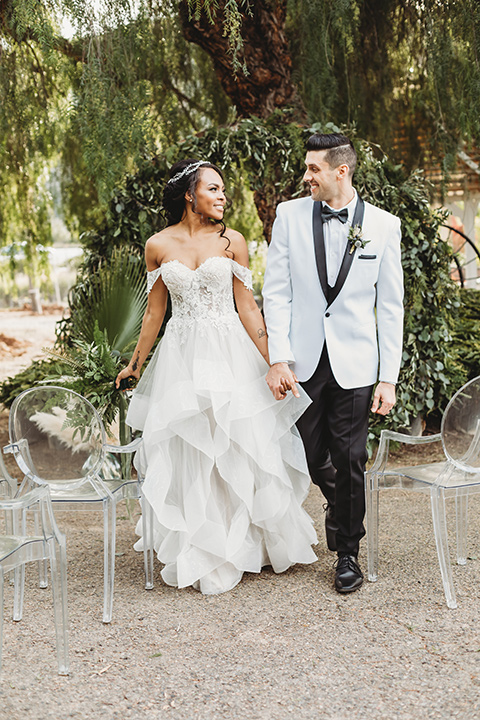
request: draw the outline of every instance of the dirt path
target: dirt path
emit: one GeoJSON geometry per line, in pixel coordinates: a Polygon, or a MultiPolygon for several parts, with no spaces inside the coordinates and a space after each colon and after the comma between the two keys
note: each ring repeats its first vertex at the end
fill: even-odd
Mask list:
{"type": "Polygon", "coordinates": [[[62,318],[62,312],[58,310],[40,315],[24,310],[2,310],[0,314],[0,381],[15,374],[29,365],[32,359],[43,356],[42,347],[54,345],[55,337],[55,323],[62,318]]]}

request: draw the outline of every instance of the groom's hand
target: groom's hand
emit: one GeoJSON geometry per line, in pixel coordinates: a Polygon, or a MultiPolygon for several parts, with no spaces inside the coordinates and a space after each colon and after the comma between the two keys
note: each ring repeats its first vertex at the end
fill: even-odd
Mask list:
{"type": "Polygon", "coordinates": [[[289,389],[295,397],[300,397],[296,384],[299,381],[287,363],[280,362],[272,365],[269,370],[266,377],[266,381],[270,389],[276,400],[281,400],[285,398],[289,389]]]}
{"type": "Polygon", "coordinates": [[[372,412],[382,415],[387,415],[393,407],[396,400],[395,385],[385,382],[379,382],[376,388],[373,399],[373,403],[371,409],[372,412]]]}

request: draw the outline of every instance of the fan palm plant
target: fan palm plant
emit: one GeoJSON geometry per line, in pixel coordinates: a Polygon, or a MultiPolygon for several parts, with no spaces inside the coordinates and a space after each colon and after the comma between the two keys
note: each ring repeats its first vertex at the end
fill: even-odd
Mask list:
{"type": "Polygon", "coordinates": [[[44,378],[44,382],[55,382],[70,387],[89,399],[100,413],[107,427],[111,428],[119,412],[118,430],[121,443],[125,444],[130,438],[130,432],[124,421],[128,402],[124,394],[117,391],[113,384],[115,378],[122,366],[122,359],[130,355],[137,341],[147,303],[145,265],[140,255],[124,246],[114,249],[108,261],[103,261],[92,275],[85,274],[72,289],[69,296],[70,317],[62,322],[56,347],[46,353],[56,359],[61,369],[62,378],[57,373],[44,378]]]}
{"type": "Polygon", "coordinates": [[[101,263],[94,274],[85,276],[71,289],[69,297],[70,317],[64,324],[61,331],[64,336],[62,344],[71,344],[79,340],[89,344],[94,341],[94,330],[96,322],[101,331],[107,333],[110,347],[124,357],[132,352],[139,334],[147,302],[145,266],[142,258],[127,247],[123,246],[114,249],[110,259],[101,263]]]}

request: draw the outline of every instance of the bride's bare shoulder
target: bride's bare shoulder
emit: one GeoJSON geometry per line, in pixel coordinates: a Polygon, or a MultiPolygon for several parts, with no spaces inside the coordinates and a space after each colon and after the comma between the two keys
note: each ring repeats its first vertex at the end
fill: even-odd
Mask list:
{"type": "Polygon", "coordinates": [[[245,239],[243,235],[238,231],[233,228],[229,227],[226,227],[224,234],[228,235],[232,242],[235,242],[240,243],[245,242],[245,239]]]}
{"type": "Polygon", "coordinates": [[[225,237],[227,237],[230,242],[229,250],[233,252],[236,260],[238,256],[244,257],[245,255],[248,259],[248,250],[246,241],[244,237],[240,232],[233,229],[228,226],[224,232],[225,237]]]}
{"type": "Polygon", "coordinates": [[[176,241],[172,227],[168,227],[151,236],[147,241],[145,247],[145,257],[148,270],[152,270],[161,265],[165,256],[173,243],[176,241]]]}

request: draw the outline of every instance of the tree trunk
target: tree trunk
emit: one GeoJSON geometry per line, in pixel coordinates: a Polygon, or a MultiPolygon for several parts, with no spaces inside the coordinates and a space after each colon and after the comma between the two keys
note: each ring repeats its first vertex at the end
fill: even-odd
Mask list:
{"type": "Polygon", "coordinates": [[[296,186],[286,186],[280,193],[272,187],[264,190],[254,190],[254,201],[258,214],[263,226],[263,235],[268,244],[270,244],[273,223],[275,219],[277,204],[291,199],[293,194],[296,190],[296,186]]]}
{"type": "MultiPolygon", "coordinates": [[[[179,7],[184,36],[188,41],[196,43],[210,55],[218,78],[224,90],[235,106],[239,116],[246,117],[253,115],[265,119],[276,109],[290,107],[295,110],[287,121],[306,122],[306,112],[299,94],[291,78],[292,62],[285,30],[286,10],[286,0],[258,0],[251,4],[251,14],[242,14],[243,20],[241,31],[244,44],[243,55],[239,59],[245,63],[247,74],[240,69],[236,76],[233,68],[228,38],[224,36],[224,29],[222,19],[226,0],[219,0],[215,22],[211,23],[203,11],[199,21],[189,17],[187,0],[181,0],[179,7]]],[[[295,188],[285,187],[280,193],[273,185],[254,192],[254,200],[264,231],[264,237],[270,243],[272,227],[278,203],[291,198],[295,188]]]]}
{"type": "Polygon", "coordinates": [[[274,109],[291,106],[297,109],[299,120],[304,119],[305,111],[297,89],[291,79],[292,64],[289,47],[285,31],[286,7],[286,0],[273,1],[269,0],[261,0],[251,3],[251,14],[242,14],[243,20],[241,34],[244,42],[243,57],[248,75],[240,69],[236,77],[233,69],[228,37],[224,36],[222,13],[226,0],[220,0],[214,23],[209,21],[205,12],[201,13],[200,20],[190,19],[187,0],[180,0],[180,14],[184,35],[187,40],[197,44],[211,56],[216,74],[226,93],[236,107],[238,114],[242,117],[253,115],[264,118],[269,116],[274,109]]]}

